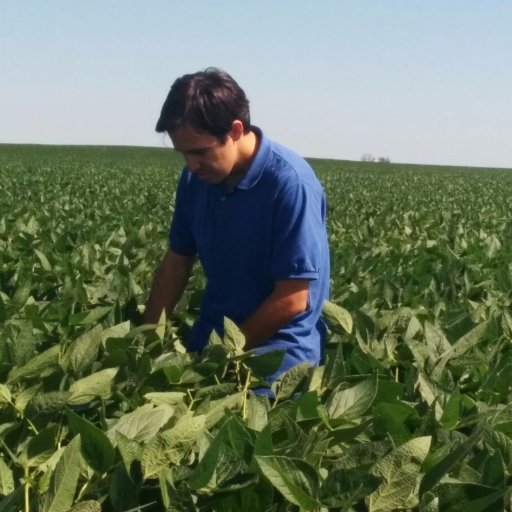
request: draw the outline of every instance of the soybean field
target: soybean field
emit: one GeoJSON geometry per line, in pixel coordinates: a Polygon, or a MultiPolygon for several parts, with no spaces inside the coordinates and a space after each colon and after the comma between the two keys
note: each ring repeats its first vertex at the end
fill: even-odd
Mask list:
{"type": "Polygon", "coordinates": [[[188,288],[172,318],[162,316],[158,325],[143,325],[141,312],[156,268],[164,252],[182,160],[171,149],[0,145],[0,512],[134,512],[138,511],[207,512],[361,511],[488,512],[512,509],[512,170],[319,160],[309,160],[327,192],[332,294],[323,311],[329,330],[325,364],[315,369],[301,364],[283,375],[273,386],[275,400],[249,392],[278,368],[283,354],[276,352],[259,356],[243,350],[243,334],[226,318],[223,339],[214,333],[204,354],[187,354],[183,341],[197,315],[205,276],[196,267],[188,288]]]}

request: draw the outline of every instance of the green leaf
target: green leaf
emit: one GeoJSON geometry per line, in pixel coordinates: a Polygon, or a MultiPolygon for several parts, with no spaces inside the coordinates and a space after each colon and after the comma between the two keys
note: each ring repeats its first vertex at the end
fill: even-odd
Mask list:
{"type": "Polygon", "coordinates": [[[494,447],[500,452],[503,460],[506,466],[508,472],[510,473],[512,468],[512,440],[505,434],[501,432],[492,430],[491,435],[491,442],[494,447]]]}
{"type": "MultiPolygon", "coordinates": [[[[239,478],[248,473],[248,468],[243,459],[232,449],[227,445],[227,441],[229,426],[234,420],[232,417],[219,431],[189,478],[187,482],[191,488],[214,491],[225,483],[238,477],[238,481],[248,483],[248,478],[239,478]]],[[[246,446],[242,446],[243,451],[246,446]]]]}
{"type": "Polygon", "coordinates": [[[6,385],[0,383],[0,407],[3,405],[7,405],[11,403],[12,396],[11,395],[10,391],[6,385]]]}
{"type": "Polygon", "coordinates": [[[165,437],[159,435],[145,446],[144,446],[141,458],[141,462],[144,479],[153,478],[159,475],[159,473],[170,465],[170,463],[179,464],[182,458],[186,455],[186,450],[179,450],[179,444],[177,442],[178,448],[173,451],[174,444],[165,437]]]}
{"type": "Polygon", "coordinates": [[[323,505],[330,507],[340,507],[344,510],[354,503],[365,498],[377,489],[380,483],[380,479],[364,471],[357,469],[337,469],[339,470],[330,471],[322,487],[320,500],[323,505]]]}
{"type": "Polygon", "coordinates": [[[116,443],[122,458],[127,473],[130,474],[131,469],[131,465],[133,461],[140,460],[142,455],[142,444],[127,437],[119,431],[115,431],[115,437],[116,443]]]}
{"type": "Polygon", "coordinates": [[[429,492],[424,495],[419,505],[419,512],[439,512],[439,499],[433,494],[429,492]]]}
{"type": "Polygon", "coordinates": [[[187,395],[184,392],[171,391],[167,392],[152,392],[144,394],[144,398],[150,402],[155,405],[167,405],[172,406],[184,403],[184,400],[187,395]]]}
{"type": "Polygon", "coordinates": [[[27,321],[20,321],[16,320],[11,322],[12,336],[11,349],[13,361],[18,367],[29,362],[35,355],[36,340],[32,323],[27,321]]]}
{"type": "Polygon", "coordinates": [[[408,464],[399,469],[395,470],[388,480],[381,484],[378,489],[371,494],[369,512],[392,512],[399,508],[405,508],[409,509],[415,506],[418,502],[417,492],[418,480],[418,467],[412,464],[408,464]]]}
{"type": "Polygon", "coordinates": [[[502,319],[501,323],[503,331],[510,337],[512,337],[512,316],[507,311],[503,311],[502,315],[502,319]]]}
{"type": "Polygon", "coordinates": [[[421,482],[419,491],[421,497],[427,492],[431,490],[434,486],[460,462],[465,458],[481,437],[481,433],[477,431],[474,434],[444,457],[426,472],[421,482]]]}
{"type": "Polygon", "coordinates": [[[254,395],[250,395],[247,401],[246,410],[246,420],[248,427],[256,431],[260,431],[264,429],[268,422],[267,414],[270,408],[270,403],[268,398],[266,395],[260,396],[254,395]]]}
{"type": "Polygon", "coordinates": [[[93,500],[89,500],[87,501],[81,502],[75,505],[70,511],[71,512],[101,512],[101,504],[97,501],[93,500]]]}
{"type": "Polygon", "coordinates": [[[145,446],[143,452],[141,460],[143,470],[144,478],[148,478],[153,477],[170,464],[179,464],[181,460],[187,453],[191,446],[195,444],[204,431],[205,427],[205,415],[193,416],[189,413],[179,418],[179,419],[174,427],[159,434],[145,446]]]}
{"type": "Polygon", "coordinates": [[[409,430],[404,423],[414,414],[416,410],[407,404],[398,401],[393,403],[381,402],[374,407],[375,429],[377,435],[387,436],[392,439],[395,444],[399,445],[408,441],[411,437],[409,430]]]}
{"type": "Polygon", "coordinates": [[[167,365],[163,368],[163,372],[167,378],[170,384],[175,384],[180,383],[183,373],[183,367],[181,366],[171,364],[167,365]]]}
{"type": "Polygon", "coordinates": [[[22,308],[26,303],[30,295],[32,287],[31,281],[27,278],[22,280],[19,284],[13,297],[12,301],[18,308],[22,308]]]}
{"type": "Polygon", "coordinates": [[[341,326],[344,331],[350,334],[353,328],[353,321],[351,316],[349,312],[343,308],[329,301],[325,301],[323,305],[323,309],[322,314],[329,326],[337,328],[341,326]]]}
{"type": "MultiPolygon", "coordinates": [[[[4,323],[7,319],[8,317],[7,308],[6,308],[4,300],[1,294],[0,295],[0,323],[4,323]]],[[[0,349],[0,361],[1,359],[2,352],[0,349]]]]}
{"type": "Polygon", "coordinates": [[[33,438],[28,442],[26,455],[27,459],[27,466],[39,466],[52,456],[56,449],[60,429],[59,425],[53,425],[41,431],[33,438]]]}
{"type": "Polygon", "coordinates": [[[56,391],[37,394],[28,402],[25,411],[25,413],[28,417],[33,418],[42,413],[53,413],[62,410],[66,405],[70,397],[70,393],[65,391],[56,391]]]}
{"type": "Polygon", "coordinates": [[[88,311],[83,312],[74,314],[70,316],[69,321],[70,325],[86,325],[93,324],[97,322],[109,313],[112,309],[112,307],[101,306],[103,307],[97,307],[88,311]]]}
{"type": "Polygon", "coordinates": [[[15,403],[16,409],[22,413],[24,413],[26,407],[29,402],[39,391],[41,387],[41,384],[37,384],[37,385],[27,388],[20,392],[15,398],[15,403]]]}
{"type": "MultiPolygon", "coordinates": [[[[322,389],[323,385],[323,382],[332,389],[345,378],[347,372],[344,351],[344,344],[339,342],[334,350],[327,350],[325,366],[320,368],[324,368],[324,374],[318,385],[318,389],[322,389]]],[[[309,389],[312,389],[311,384],[309,389]]]]}
{"type": "Polygon", "coordinates": [[[0,495],[6,496],[13,492],[14,488],[14,483],[13,474],[11,470],[0,456],[0,495]]]}
{"type": "Polygon", "coordinates": [[[426,321],[424,327],[425,340],[428,350],[430,360],[435,360],[445,352],[448,350],[451,350],[452,346],[447,339],[442,330],[438,327],[431,324],[430,322],[426,321]]]}
{"type": "Polygon", "coordinates": [[[223,340],[225,345],[234,355],[238,356],[244,354],[245,337],[238,327],[233,321],[226,317],[224,317],[224,335],[223,340]]]}
{"type": "Polygon", "coordinates": [[[505,468],[502,456],[499,450],[495,450],[493,454],[488,454],[484,462],[481,473],[481,484],[500,489],[505,489],[505,468]]]}
{"type": "Polygon", "coordinates": [[[209,350],[215,347],[221,347],[225,349],[223,340],[215,330],[212,330],[211,334],[210,334],[207,347],[209,350]]]}
{"type": "Polygon", "coordinates": [[[8,378],[8,382],[14,383],[26,378],[40,378],[49,375],[54,371],[60,368],[59,364],[60,346],[57,344],[47,350],[36,356],[23,366],[14,368],[9,374],[8,378]]]}
{"type": "Polygon", "coordinates": [[[209,402],[207,410],[202,409],[201,412],[205,413],[205,424],[206,428],[210,429],[226,415],[226,410],[237,409],[241,409],[245,396],[245,392],[240,392],[235,394],[227,396],[218,400],[213,400],[209,402]]]}
{"type": "Polygon", "coordinates": [[[207,399],[213,399],[221,397],[223,398],[230,394],[235,393],[238,387],[237,383],[233,382],[229,383],[225,383],[217,384],[209,386],[202,387],[196,391],[194,398],[196,400],[207,399]]]}
{"type": "Polygon", "coordinates": [[[80,373],[85,370],[93,364],[97,357],[102,338],[102,329],[101,325],[97,325],[90,330],[84,333],[79,337],[73,341],[65,353],[62,359],[63,367],[70,370],[75,373],[80,373]]]}
{"type": "Polygon", "coordinates": [[[394,511],[399,508],[411,508],[417,505],[419,500],[418,491],[420,468],[430,449],[431,436],[414,438],[397,448],[373,465],[371,469],[372,474],[383,479],[382,483],[370,496],[370,512],[376,512],[394,511]]]}
{"type": "Polygon", "coordinates": [[[196,497],[192,495],[191,490],[188,486],[184,485],[180,486],[174,483],[174,471],[171,469],[163,469],[159,475],[159,484],[162,495],[163,507],[164,505],[166,511],[173,512],[199,512],[199,511],[195,504],[196,497]]]}
{"type": "Polygon", "coordinates": [[[69,405],[79,405],[87,403],[99,397],[105,399],[111,398],[112,390],[112,383],[119,369],[117,368],[108,368],[92,374],[86,377],[76,381],[70,386],[69,391],[71,394],[68,401],[69,405]]]}
{"type": "Polygon", "coordinates": [[[406,338],[406,343],[412,354],[414,362],[418,369],[424,371],[428,371],[428,367],[427,362],[430,361],[430,355],[426,344],[422,342],[410,338],[406,338]]]}
{"type": "Polygon", "coordinates": [[[305,510],[316,510],[320,505],[318,500],[319,484],[318,476],[314,468],[302,460],[279,456],[256,456],[255,459],[263,474],[282,495],[289,501],[305,510]]]}
{"type": "Polygon", "coordinates": [[[304,378],[308,375],[311,365],[307,362],[303,362],[291,368],[281,375],[272,385],[272,390],[274,390],[276,397],[276,403],[291,397],[304,378]]]}
{"type": "Polygon", "coordinates": [[[155,329],[155,333],[157,334],[159,340],[163,340],[165,335],[166,325],[166,318],[165,307],[162,311],[155,329]]]}
{"type": "Polygon", "coordinates": [[[115,511],[122,512],[130,510],[137,510],[140,501],[139,497],[140,491],[140,485],[134,485],[123,465],[118,465],[114,471],[110,479],[109,497],[115,511]]]}
{"type": "Polygon", "coordinates": [[[81,417],[68,409],[66,413],[70,427],[75,434],[80,434],[80,442],[82,455],[91,468],[95,471],[101,474],[106,472],[113,464],[115,459],[115,453],[114,449],[106,435],[98,428],[87,420],[81,417]]]}
{"type": "Polygon", "coordinates": [[[22,510],[23,499],[24,495],[24,486],[18,486],[17,488],[4,498],[0,502],[0,512],[11,512],[15,511],[22,510]]]}
{"type": "Polygon", "coordinates": [[[335,419],[341,417],[348,420],[359,418],[369,409],[377,393],[377,381],[374,377],[363,381],[348,389],[341,389],[338,387],[332,394],[326,404],[327,410],[331,419],[335,419]]]}
{"type": "Polygon", "coordinates": [[[340,457],[335,464],[335,469],[344,469],[357,468],[363,466],[368,466],[374,464],[390,452],[393,446],[391,442],[386,440],[386,441],[363,442],[363,443],[352,444],[346,447],[340,457]]]}
{"type": "Polygon", "coordinates": [[[459,339],[445,352],[443,354],[437,363],[431,375],[432,379],[439,380],[446,365],[450,360],[457,358],[464,354],[470,349],[485,339],[485,335],[488,327],[487,321],[479,324],[459,339]]]}
{"type": "Polygon", "coordinates": [[[245,424],[240,417],[233,415],[222,425],[222,429],[227,431],[226,438],[227,442],[237,455],[237,456],[241,458],[249,464],[252,458],[254,441],[253,436],[245,424]]]}
{"type": "Polygon", "coordinates": [[[443,413],[439,421],[442,426],[447,429],[450,430],[454,429],[459,421],[462,404],[462,398],[458,386],[457,386],[450,396],[443,410],[443,413]]]}
{"type": "Polygon", "coordinates": [[[435,415],[436,419],[440,419],[442,415],[442,409],[438,401],[439,392],[435,385],[421,370],[418,374],[418,387],[422,397],[428,405],[434,407],[435,415]]]}
{"type": "Polygon", "coordinates": [[[269,425],[266,425],[258,434],[255,441],[254,448],[254,455],[259,456],[264,456],[273,455],[273,446],[272,437],[269,425]]]}
{"type": "Polygon", "coordinates": [[[119,432],[127,438],[139,442],[149,442],[156,436],[159,431],[168,421],[174,413],[174,408],[167,405],[162,405],[155,407],[151,404],[147,404],[137,408],[133,412],[123,415],[110,429],[108,433],[110,439],[114,439],[119,432]]]}
{"type": "MultiPolygon", "coordinates": [[[[341,443],[346,443],[353,442],[357,437],[365,432],[373,422],[373,418],[369,418],[361,423],[355,423],[349,422],[348,425],[343,420],[341,426],[337,425],[332,426],[329,421],[325,422],[326,418],[321,418],[323,422],[327,425],[330,430],[327,436],[327,439],[330,445],[338,445],[341,443]]],[[[319,406],[318,411],[321,412],[323,406],[319,406]]],[[[338,420],[334,420],[335,424],[338,420]]]]}
{"type": "Polygon", "coordinates": [[[104,329],[101,334],[101,341],[104,346],[109,338],[122,338],[130,333],[130,321],[126,321],[111,327],[104,329]]]}
{"type": "Polygon", "coordinates": [[[46,256],[41,252],[34,248],[34,252],[37,256],[40,261],[41,265],[42,268],[46,271],[51,272],[52,268],[46,256]]]}
{"type": "Polygon", "coordinates": [[[411,339],[420,331],[422,327],[420,322],[416,316],[411,316],[405,333],[404,337],[406,341],[411,339]]]}
{"type": "Polygon", "coordinates": [[[284,350],[275,350],[259,355],[254,355],[243,360],[243,363],[247,366],[257,375],[263,377],[271,375],[278,371],[284,358],[285,352],[284,350]]]}
{"type": "Polygon", "coordinates": [[[77,485],[80,469],[80,441],[77,435],[65,449],[52,475],[51,480],[50,487],[45,500],[43,510],[45,512],[69,512],[73,502],[77,485]]]}
{"type": "Polygon", "coordinates": [[[503,501],[503,490],[498,490],[494,488],[472,483],[441,483],[434,489],[433,493],[438,497],[439,511],[460,512],[487,512],[491,510],[500,511],[505,509],[503,501]]]}
{"type": "Polygon", "coordinates": [[[303,420],[314,419],[318,418],[318,407],[320,403],[317,393],[312,391],[308,391],[299,397],[296,402],[297,406],[297,410],[296,419],[298,422],[303,420]]]}
{"type": "Polygon", "coordinates": [[[239,512],[272,511],[277,510],[275,503],[277,501],[276,497],[276,493],[271,483],[264,479],[260,479],[258,483],[250,487],[243,490],[240,494],[240,505],[237,504],[235,510],[239,512]]]}

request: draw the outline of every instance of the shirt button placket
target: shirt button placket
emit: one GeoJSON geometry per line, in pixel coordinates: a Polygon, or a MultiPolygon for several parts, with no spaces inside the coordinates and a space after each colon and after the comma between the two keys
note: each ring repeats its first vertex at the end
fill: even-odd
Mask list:
{"type": "Polygon", "coordinates": [[[230,266],[229,255],[230,242],[231,242],[229,235],[230,229],[229,223],[230,221],[227,208],[228,207],[227,194],[225,193],[220,193],[218,197],[217,209],[219,222],[218,231],[218,237],[216,242],[219,261],[219,269],[221,274],[225,276],[229,275],[230,266]]]}

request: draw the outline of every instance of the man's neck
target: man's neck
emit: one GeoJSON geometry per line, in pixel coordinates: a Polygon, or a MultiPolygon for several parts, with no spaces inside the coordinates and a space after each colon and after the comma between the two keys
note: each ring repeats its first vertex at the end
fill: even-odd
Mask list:
{"type": "Polygon", "coordinates": [[[237,163],[230,174],[225,181],[226,185],[230,188],[234,187],[242,178],[248,170],[258,150],[259,144],[259,139],[254,131],[250,130],[246,135],[245,133],[238,142],[239,156],[237,163]]]}

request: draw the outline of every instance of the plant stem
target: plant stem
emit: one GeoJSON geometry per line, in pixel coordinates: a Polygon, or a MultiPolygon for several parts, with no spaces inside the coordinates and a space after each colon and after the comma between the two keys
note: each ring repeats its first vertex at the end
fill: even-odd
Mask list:
{"type": "Polygon", "coordinates": [[[78,496],[76,500],[76,502],[80,502],[80,501],[82,498],[90,483],[90,480],[89,480],[85,482],[85,483],[81,488],[78,494],[78,496]]]}
{"type": "Polygon", "coordinates": [[[33,430],[36,435],[38,435],[39,432],[38,431],[34,424],[32,423],[30,419],[25,416],[24,417],[24,418],[27,422],[32,430],[33,430]]]}
{"type": "Polygon", "coordinates": [[[188,389],[187,388],[187,393],[189,397],[190,401],[190,403],[188,409],[189,411],[192,410],[193,405],[195,402],[194,398],[190,390],[188,389]]]}
{"type": "Polygon", "coordinates": [[[236,361],[236,374],[238,383],[238,387],[239,391],[243,389],[242,385],[241,376],[241,366],[240,361],[236,361]]]}
{"type": "Polygon", "coordinates": [[[33,430],[36,435],[38,434],[38,430],[30,420],[29,418],[24,415],[23,411],[22,411],[16,407],[15,402],[14,404],[11,400],[11,404],[20,416],[21,418],[26,420],[29,425],[29,427],[33,430]]]}
{"type": "Polygon", "coordinates": [[[30,498],[29,494],[30,484],[30,475],[28,466],[25,466],[24,469],[25,484],[24,489],[24,512],[30,512],[30,498]]]}
{"type": "Polygon", "coordinates": [[[248,392],[248,388],[250,383],[251,371],[249,368],[247,371],[247,376],[243,391],[244,391],[243,406],[242,412],[244,421],[246,419],[248,392]]]}
{"type": "Polygon", "coordinates": [[[3,439],[0,439],[0,442],[3,446],[9,456],[14,463],[17,464],[18,462],[16,457],[9,448],[6,444],[3,439]]]}

